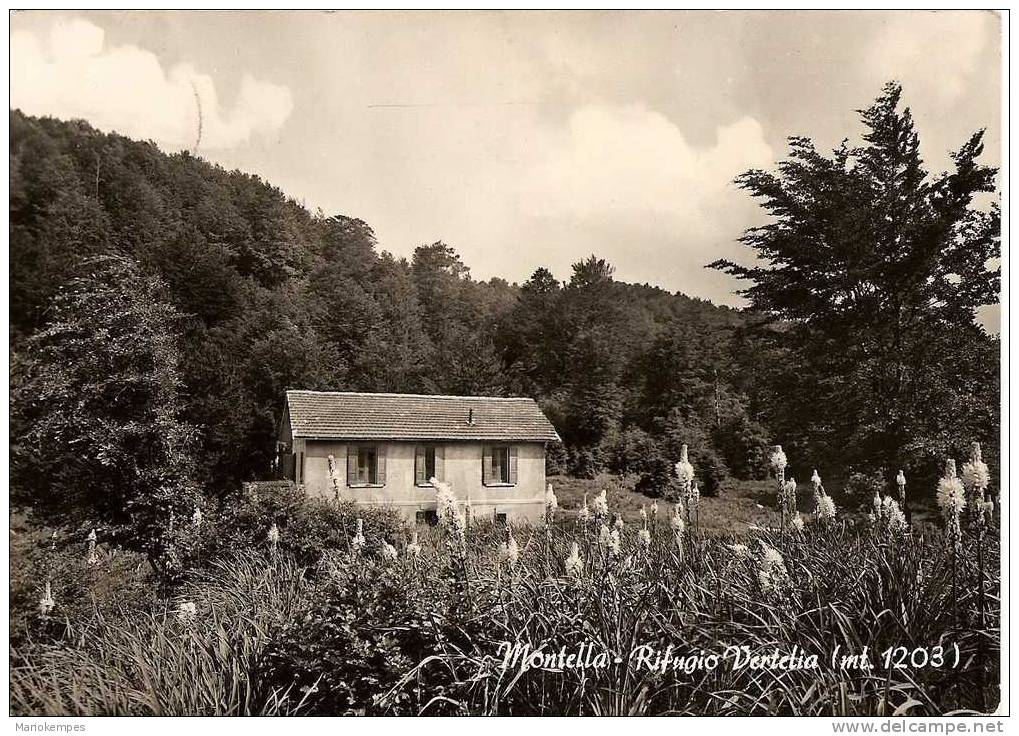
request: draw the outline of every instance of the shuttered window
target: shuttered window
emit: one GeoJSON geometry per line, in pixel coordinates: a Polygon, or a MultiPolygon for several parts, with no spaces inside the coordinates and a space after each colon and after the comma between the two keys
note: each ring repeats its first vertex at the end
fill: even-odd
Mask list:
{"type": "Polygon", "coordinates": [[[517,481],[517,452],[514,446],[494,445],[484,447],[483,464],[483,484],[488,485],[515,485],[517,481]]]}
{"type": "Polygon", "coordinates": [[[415,484],[421,486],[428,485],[433,477],[442,480],[443,447],[431,445],[418,445],[415,450],[415,484]]]}
{"type": "Polygon", "coordinates": [[[492,451],[491,447],[487,446],[483,448],[482,466],[483,482],[484,485],[489,485],[493,482],[492,477],[492,470],[493,464],[492,451]]]}
{"type": "Polygon", "coordinates": [[[376,449],[376,485],[384,486],[386,482],[386,460],[385,445],[378,445],[376,449]]]}
{"type": "Polygon", "coordinates": [[[364,444],[352,444],[348,446],[347,467],[347,485],[351,487],[364,486],[385,486],[386,469],[384,445],[364,444]]]}

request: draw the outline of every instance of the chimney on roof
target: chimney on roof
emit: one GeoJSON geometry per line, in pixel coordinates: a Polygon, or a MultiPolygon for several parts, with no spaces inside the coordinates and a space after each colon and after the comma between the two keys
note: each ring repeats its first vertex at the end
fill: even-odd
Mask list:
{"type": "Polygon", "coordinates": [[[473,408],[470,408],[469,411],[468,419],[467,423],[470,427],[474,425],[474,419],[473,408]]]}

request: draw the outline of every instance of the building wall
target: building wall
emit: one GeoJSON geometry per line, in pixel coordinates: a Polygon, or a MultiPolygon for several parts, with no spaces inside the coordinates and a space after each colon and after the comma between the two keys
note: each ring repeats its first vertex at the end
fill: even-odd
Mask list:
{"type": "MultiPolygon", "coordinates": [[[[431,486],[415,485],[415,449],[419,443],[406,442],[378,443],[385,446],[386,474],[384,487],[347,487],[346,482],[347,443],[296,439],[293,446],[299,462],[303,452],[303,475],[298,465],[298,480],[312,497],[346,500],[372,505],[391,506],[412,521],[418,511],[435,510],[435,493],[431,486]],[[334,487],[329,470],[329,454],[334,458],[338,487],[334,487]]],[[[496,514],[506,514],[509,520],[539,521],[544,513],[545,471],[545,449],[542,443],[513,443],[517,453],[517,483],[512,486],[485,486],[482,481],[483,443],[433,443],[443,448],[443,460],[436,468],[441,480],[450,484],[454,493],[461,502],[470,499],[472,518],[494,518],[496,514]]]]}

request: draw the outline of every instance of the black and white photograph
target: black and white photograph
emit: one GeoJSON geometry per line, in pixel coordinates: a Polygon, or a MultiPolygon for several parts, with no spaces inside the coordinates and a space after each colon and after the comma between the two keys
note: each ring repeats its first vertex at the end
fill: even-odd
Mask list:
{"type": "MultiPolygon", "coordinates": [[[[1008,10],[9,10],[9,648],[9,718],[17,731],[102,733],[139,724],[93,717],[408,716],[653,716],[713,717],[801,717],[796,732],[953,733],[1002,733],[1009,710],[1007,329],[1008,137],[1008,10]]],[[[199,733],[247,728],[239,719],[194,723],[199,733]]]]}

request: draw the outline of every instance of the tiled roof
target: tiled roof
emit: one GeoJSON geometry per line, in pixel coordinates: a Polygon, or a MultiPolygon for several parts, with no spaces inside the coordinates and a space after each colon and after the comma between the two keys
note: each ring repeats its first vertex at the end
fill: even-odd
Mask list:
{"type": "Polygon", "coordinates": [[[294,437],[330,439],[373,440],[473,440],[560,441],[556,431],[532,398],[509,398],[368,393],[326,392],[292,390],[287,392],[288,409],[294,437]]]}

